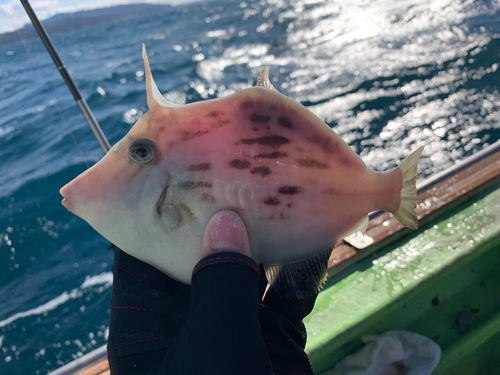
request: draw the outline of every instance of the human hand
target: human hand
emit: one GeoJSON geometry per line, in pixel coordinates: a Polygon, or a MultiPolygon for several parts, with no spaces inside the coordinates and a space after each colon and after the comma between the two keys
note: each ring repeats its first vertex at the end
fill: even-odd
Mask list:
{"type": "Polygon", "coordinates": [[[162,374],[272,374],[271,364],[265,341],[261,333],[259,317],[259,270],[257,264],[251,259],[250,248],[246,228],[241,218],[233,211],[219,211],[210,219],[205,230],[201,250],[202,260],[194,267],[191,288],[191,304],[188,315],[175,344],[175,349],[170,351],[161,367],[162,374]]]}

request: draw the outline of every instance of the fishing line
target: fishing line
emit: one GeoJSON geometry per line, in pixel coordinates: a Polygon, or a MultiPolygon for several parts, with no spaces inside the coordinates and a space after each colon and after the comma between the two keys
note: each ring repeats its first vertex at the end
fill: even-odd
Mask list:
{"type": "MultiPolygon", "coordinates": [[[[83,153],[79,145],[70,128],[68,123],[62,113],[58,105],[58,100],[54,96],[50,90],[47,84],[45,79],[30,52],[30,51],[18,29],[16,28],[16,31],[30,59],[37,72],[43,83],[49,96],[55,103],[56,108],[59,115],[65,126],[69,132],[71,138],[78,152],[82,158],[88,170],[91,167],[85,158],[83,153]]],[[[2,8],[3,13],[8,16],[11,22],[13,27],[16,27],[11,15],[9,14],[2,8]]]]}

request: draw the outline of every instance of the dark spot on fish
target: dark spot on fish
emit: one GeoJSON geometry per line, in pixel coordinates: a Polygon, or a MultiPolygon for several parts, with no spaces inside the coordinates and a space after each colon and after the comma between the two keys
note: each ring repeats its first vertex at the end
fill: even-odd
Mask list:
{"type": "Polygon", "coordinates": [[[204,193],[202,196],[202,201],[204,201],[210,203],[215,203],[216,200],[214,196],[210,194],[204,193]]]}
{"type": "Polygon", "coordinates": [[[292,203],[288,203],[286,206],[289,208],[293,207],[292,206],[292,203]]]}
{"type": "Polygon", "coordinates": [[[264,199],[263,203],[267,205],[276,206],[280,204],[281,203],[279,199],[275,197],[268,197],[264,199]]]}
{"type": "Polygon", "coordinates": [[[300,193],[301,193],[302,189],[300,187],[296,186],[283,186],[278,189],[278,193],[286,195],[294,195],[300,193]]]}
{"type": "Polygon", "coordinates": [[[253,107],[254,103],[251,101],[243,101],[242,103],[241,101],[240,108],[243,109],[247,109],[253,107]]]}
{"type": "Polygon", "coordinates": [[[191,171],[205,171],[210,169],[210,163],[202,163],[200,164],[193,164],[189,166],[188,165],[188,170],[191,171]]]}
{"type": "Polygon", "coordinates": [[[245,169],[250,168],[251,165],[249,161],[247,160],[238,159],[234,159],[228,164],[232,167],[238,169],[245,169]]]}
{"type": "Polygon", "coordinates": [[[337,189],[332,187],[333,188],[328,188],[323,192],[326,194],[331,195],[335,195],[337,193],[337,189]]]}
{"type": "Polygon", "coordinates": [[[228,119],[224,119],[226,120],[221,120],[217,122],[212,125],[212,128],[219,128],[224,126],[225,125],[230,123],[230,120],[228,119]]]}
{"type": "Polygon", "coordinates": [[[212,183],[204,181],[183,181],[178,184],[176,184],[182,188],[187,189],[197,188],[199,187],[212,188],[212,183]]]}
{"type": "Polygon", "coordinates": [[[253,168],[250,172],[253,174],[259,174],[264,177],[270,174],[271,172],[271,170],[269,168],[265,167],[255,167],[257,168],[253,168]]]}
{"type": "Polygon", "coordinates": [[[285,157],[289,156],[288,155],[288,154],[284,152],[279,152],[275,151],[277,152],[267,153],[261,153],[254,156],[254,159],[258,160],[261,159],[275,159],[285,157]]]}
{"type": "Polygon", "coordinates": [[[315,168],[324,170],[329,168],[328,164],[323,162],[320,162],[312,158],[307,158],[298,160],[299,165],[306,168],[315,168]]]}
{"type": "Polygon", "coordinates": [[[210,131],[207,129],[203,129],[205,130],[195,131],[196,132],[188,131],[181,131],[181,136],[183,141],[187,141],[204,135],[208,133],[210,131]]]}
{"type": "Polygon", "coordinates": [[[258,138],[253,138],[241,139],[241,142],[248,145],[257,144],[274,148],[277,148],[285,144],[290,142],[289,139],[282,136],[276,135],[271,135],[269,136],[265,136],[258,138]]]}
{"type": "Polygon", "coordinates": [[[259,127],[253,127],[252,130],[257,131],[259,130],[259,127]]]}
{"type": "Polygon", "coordinates": [[[330,153],[334,152],[337,147],[338,147],[338,143],[336,142],[332,142],[333,139],[331,138],[323,138],[320,142],[320,146],[326,153],[330,153]]]}
{"type": "Polygon", "coordinates": [[[207,113],[206,117],[218,117],[223,114],[221,111],[212,111],[208,113],[207,113]]]}
{"type": "Polygon", "coordinates": [[[307,139],[312,142],[316,144],[320,147],[327,153],[331,154],[337,151],[340,151],[339,144],[335,139],[329,136],[325,136],[313,135],[314,136],[309,136],[307,139]]]}
{"type": "Polygon", "coordinates": [[[267,220],[274,220],[278,219],[283,220],[287,220],[291,219],[291,215],[289,214],[279,213],[275,213],[271,215],[270,215],[265,218],[267,220]]]}
{"type": "Polygon", "coordinates": [[[438,306],[440,302],[438,297],[437,296],[435,297],[431,300],[432,305],[434,306],[438,306]]]}
{"type": "Polygon", "coordinates": [[[284,116],[280,116],[277,120],[279,126],[289,129],[291,129],[293,128],[293,124],[289,119],[288,117],[284,116]]]}
{"type": "Polygon", "coordinates": [[[250,117],[250,121],[256,123],[267,123],[271,120],[271,116],[262,114],[252,113],[250,117]]]}
{"type": "Polygon", "coordinates": [[[160,133],[164,131],[165,129],[165,128],[162,124],[159,129],[159,131],[160,133]]]}

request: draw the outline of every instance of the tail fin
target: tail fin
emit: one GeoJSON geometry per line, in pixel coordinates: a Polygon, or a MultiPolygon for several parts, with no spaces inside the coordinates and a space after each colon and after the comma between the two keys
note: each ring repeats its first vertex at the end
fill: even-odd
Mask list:
{"type": "Polygon", "coordinates": [[[401,192],[401,203],[399,209],[393,214],[400,223],[411,229],[418,229],[418,220],[416,210],[415,212],[417,197],[416,181],[417,173],[417,166],[424,148],[424,145],[411,154],[408,158],[404,160],[398,168],[402,171],[403,177],[403,186],[401,192]]]}

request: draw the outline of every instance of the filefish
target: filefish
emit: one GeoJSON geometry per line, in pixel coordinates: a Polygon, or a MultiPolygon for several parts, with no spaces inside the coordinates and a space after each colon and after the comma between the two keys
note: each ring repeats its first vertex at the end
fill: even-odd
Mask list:
{"type": "Polygon", "coordinates": [[[99,162],[63,187],[60,191],[66,208],[89,223],[96,231],[128,254],[153,266],[175,280],[189,285],[193,268],[200,259],[201,240],[208,220],[219,210],[232,210],[241,217],[247,228],[252,256],[258,264],[263,264],[270,283],[288,285],[285,293],[303,297],[318,287],[325,276],[327,262],[334,244],[351,233],[366,230],[369,213],[380,209],[390,212],[405,226],[416,230],[418,221],[415,211],[417,166],[423,147],[415,151],[398,167],[386,172],[370,170],[361,159],[331,128],[304,106],[278,92],[270,82],[268,70],[263,68],[255,86],[225,97],[182,105],[171,104],[160,93],[153,79],[146,52],[143,44],[148,111],[131,129],[99,162]]]}

